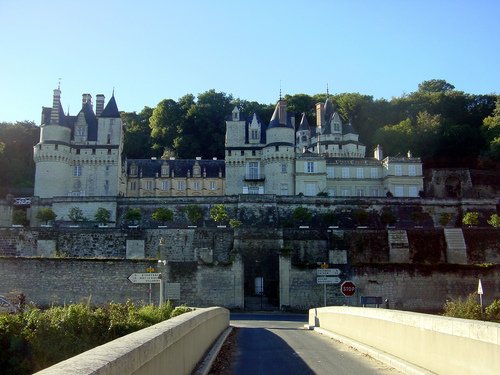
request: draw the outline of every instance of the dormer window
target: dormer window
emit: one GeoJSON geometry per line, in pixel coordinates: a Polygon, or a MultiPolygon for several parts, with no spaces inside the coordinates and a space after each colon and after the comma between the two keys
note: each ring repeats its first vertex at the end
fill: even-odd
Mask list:
{"type": "Polygon", "coordinates": [[[198,162],[196,162],[193,167],[193,177],[201,177],[201,168],[198,162]]]}
{"type": "Polygon", "coordinates": [[[161,166],[161,176],[163,177],[167,176],[168,178],[169,172],[169,168],[168,164],[166,164],[161,166]]]}
{"type": "Polygon", "coordinates": [[[130,170],[130,175],[135,175],[133,176],[137,175],[138,171],[137,165],[131,165],[130,170]]]}

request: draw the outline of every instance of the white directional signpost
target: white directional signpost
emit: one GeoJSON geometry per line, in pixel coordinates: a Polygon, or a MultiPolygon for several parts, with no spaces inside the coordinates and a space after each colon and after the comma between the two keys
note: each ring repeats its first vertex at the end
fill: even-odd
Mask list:
{"type": "Polygon", "coordinates": [[[342,280],[337,276],[341,274],[341,270],[336,268],[328,268],[328,264],[324,263],[316,270],[317,280],[317,284],[323,284],[324,288],[324,306],[326,306],[326,285],[339,284],[342,280]]]}
{"type": "Polygon", "coordinates": [[[160,273],[134,273],[128,277],[128,280],[135,284],[160,283],[161,279],[160,278],[160,273]]]}

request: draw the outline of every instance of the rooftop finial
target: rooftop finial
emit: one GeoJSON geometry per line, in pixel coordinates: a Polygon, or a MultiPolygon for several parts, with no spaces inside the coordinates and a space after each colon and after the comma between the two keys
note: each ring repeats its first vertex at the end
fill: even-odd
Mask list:
{"type": "Polygon", "coordinates": [[[282,94],[281,83],[281,79],[280,81],[280,85],[279,98],[280,102],[282,99],[282,94]]]}
{"type": "Polygon", "coordinates": [[[58,78],[58,90],[60,90],[60,88],[61,78],[58,78]]]}
{"type": "Polygon", "coordinates": [[[327,82],[327,88],[326,93],[327,91],[327,97],[329,97],[329,86],[327,82]]]}
{"type": "Polygon", "coordinates": [[[112,92],[112,97],[114,97],[114,92],[115,90],[114,86],[112,92]]]}

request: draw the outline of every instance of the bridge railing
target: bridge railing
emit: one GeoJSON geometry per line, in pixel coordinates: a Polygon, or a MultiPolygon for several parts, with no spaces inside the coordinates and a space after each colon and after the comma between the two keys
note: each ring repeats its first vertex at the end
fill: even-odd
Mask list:
{"type": "Polygon", "coordinates": [[[309,310],[309,326],[325,330],[389,354],[409,363],[438,374],[500,374],[500,324],[488,322],[461,319],[402,311],[371,308],[337,306],[313,309],[309,310]]]}
{"type": "Polygon", "coordinates": [[[89,374],[100,375],[143,375],[170,374],[175,375],[190,374],[212,344],[217,338],[229,325],[229,311],[219,307],[198,309],[125,336],[90,350],[36,373],[38,375],[53,375],[74,374],[85,375],[89,374]]]}

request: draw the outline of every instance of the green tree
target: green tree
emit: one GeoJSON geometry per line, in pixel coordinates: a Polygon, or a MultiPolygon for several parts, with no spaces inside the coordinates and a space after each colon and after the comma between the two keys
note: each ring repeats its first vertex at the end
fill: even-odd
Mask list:
{"type": "Polygon", "coordinates": [[[83,221],[85,218],[84,218],[82,210],[78,207],[72,207],[69,211],[68,216],[71,221],[76,223],[77,222],[83,221]]]}
{"type": "Polygon", "coordinates": [[[123,153],[129,158],[134,158],[138,159],[145,158],[149,158],[153,155],[151,148],[151,130],[149,124],[149,119],[152,115],[153,109],[149,107],[144,107],[144,109],[138,114],[131,112],[130,113],[122,112],[121,116],[124,126],[123,153]]]}
{"type": "Polygon", "coordinates": [[[215,204],[210,210],[210,217],[217,223],[222,223],[226,220],[228,219],[228,214],[226,208],[223,204],[215,204]]]}
{"type": "Polygon", "coordinates": [[[156,154],[165,149],[172,150],[174,149],[174,141],[183,125],[184,119],[186,114],[178,103],[171,99],[163,99],[153,111],[149,120],[149,124],[151,131],[152,147],[156,154]]]}
{"type": "Polygon", "coordinates": [[[185,209],[186,214],[191,223],[196,224],[203,216],[203,209],[198,205],[188,205],[185,209]]]}
{"type": "Polygon", "coordinates": [[[470,226],[474,226],[479,224],[479,212],[467,212],[463,217],[462,219],[462,223],[465,225],[470,226]]]}
{"type": "Polygon", "coordinates": [[[36,217],[39,220],[46,223],[47,224],[51,221],[55,220],[55,219],[57,216],[51,208],[45,207],[46,208],[42,208],[37,212],[36,217]]]}
{"type": "Polygon", "coordinates": [[[173,220],[173,213],[170,209],[162,207],[158,207],[151,215],[151,218],[154,220],[162,223],[173,220]]]}
{"type": "Polygon", "coordinates": [[[308,208],[304,207],[296,207],[292,213],[292,216],[293,220],[299,223],[305,223],[303,224],[309,223],[312,218],[312,214],[310,210],[308,208]]]}
{"type": "Polygon", "coordinates": [[[455,89],[455,87],[451,84],[442,79],[434,79],[430,80],[424,81],[418,85],[418,89],[420,92],[437,93],[451,91],[455,89]]]}
{"type": "Polygon", "coordinates": [[[105,224],[109,222],[111,215],[110,211],[105,208],[101,207],[99,207],[96,212],[94,218],[97,222],[101,224],[105,224]]]}
{"type": "Polygon", "coordinates": [[[136,222],[140,221],[142,217],[142,213],[140,209],[141,208],[129,208],[126,212],[124,216],[124,219],[128,221],[136,223],[136,222]]]}
{"type": "Polygon", "coordinates": [[[481,132],[485,140],[487,147],[484,153],[488,156],[497,161],[500,161],[500,97],[498,97],[496,101],[496,105],[494,110],[491,116],[484,118],[482,127],[481,128],[481,132]]]}
{"type": "Polygon", "coordinates": [[[393,225],[396,223],[397,219],[395,215],[391,209],[387,207],[384,207],[382,210],[380,218],[382,225],[386,226],[389,225],[393,225]]]}
{"type": "Polygon", "coordinates": [[[21,225],[25,226],[28,225],[28,221],[26,216],[26,212],[24,210],[20,209],[14,209],[12,215],[12,223],[15,225],[21,225]]]}
{"type": "Polygon", "coordinates": [[[490,225],[495,228],[496,228],[500,227],[500,216],[497,214],[492,214],[487,222],[490,225]]]}
{"type": "Polygon", "coordinates": [[[441,213],[440,216],[439,220],[439,224],[444,227],[445,226],[447,226],[450,222],[452,220],[453,216],[451,213],[441,213]]]}

